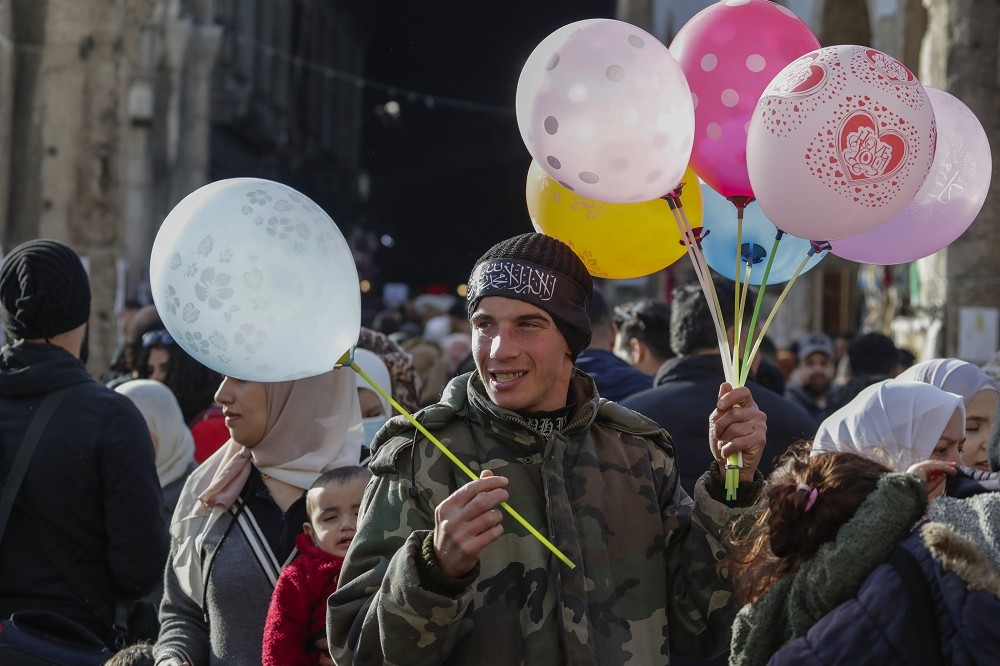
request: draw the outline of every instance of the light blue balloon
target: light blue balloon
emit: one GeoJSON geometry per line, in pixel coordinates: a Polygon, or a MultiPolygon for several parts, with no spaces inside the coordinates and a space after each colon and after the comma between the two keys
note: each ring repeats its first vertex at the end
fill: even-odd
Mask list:
{"type": "MultiPolygon", "coordinates": [[[[783,233],[775,247],[775,239],[779,232],[775,226],[765,215],[756,202],[752,202],[744,208],[741,241],[740,282],[746,281],[747,263],[751,264],[749,284],[759,287],[763,282],[769,256],[773,253],[773,260],[767,278],[767,285],[784,283],[791,279],[804,259],[809,258],[799,275],[811,270],[828,253],[827,244],[814,246],[810,241],[783,233]]],[[[738,222],[736,206],[705,183],[701,183],[704,206],[703,218],[702,247],[707,263],[713,270],[731,280],[735,280],[738,222]]]]}

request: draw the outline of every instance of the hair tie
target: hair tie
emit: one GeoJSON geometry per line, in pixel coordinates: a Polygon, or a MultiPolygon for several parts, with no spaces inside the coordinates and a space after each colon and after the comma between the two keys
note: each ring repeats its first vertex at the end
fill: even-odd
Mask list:
{"type": "Polygon", "coordinates": [[[808,499],[803,513],[808,513],[814,505],[818,497],[819,490],[804,483],[797,486],[797,491],[804,491],[808,493],[808,499]]]}

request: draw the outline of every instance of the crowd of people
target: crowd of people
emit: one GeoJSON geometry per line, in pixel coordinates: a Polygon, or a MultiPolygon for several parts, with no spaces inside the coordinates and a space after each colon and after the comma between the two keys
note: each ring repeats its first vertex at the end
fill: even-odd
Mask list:
{"type": "MultiPolygon", "coordinates": [[[[556,664],[1000,663],[995,619],[1000,608],[1000,433],[996,432],[1000,387],[994,370],[953,358],[917,359],[878,331],[832,336],[816,330],[781,348],[766,339],[744,386],[727,381],[712,310],[699,285],[681,284],[663,300],[610,303],[571,248],[550,236],[528,232],[495,244],[471,267],[468,298],[403,302],[366,318],[350,360],[368,379],[344,366],[294,382],[257,382],[219,374],[199,364],[176,343],[152,305],[126,310],[119,350],[98,382],[85,369],[90,287],[79,257],[65,244],[39,239],[16,247],[0,265],[0,320],[7,338],[0,359],[0,619],[70,621],[97,644],[65,663],[163,666],[411,663],[556,664]],[[727,463],[735,453],[742,459],[735,499],[726,490],[727,463]]],[[[732,346],[749,327],[735,318],[735,284],[715,278],[720,315],[732,346]]],[[[12,648],[13,631],[0,631],[0,663],[12,648]]]]}

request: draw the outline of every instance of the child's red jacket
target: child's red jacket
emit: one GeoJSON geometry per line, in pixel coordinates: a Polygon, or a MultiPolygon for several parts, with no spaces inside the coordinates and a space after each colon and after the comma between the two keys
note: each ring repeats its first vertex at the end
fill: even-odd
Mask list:
{"type": "Polygon", "coordinates": [[[263,666],[314,666],[319,663],[320,654],[315,647],[316,640],[325,637],[327,599],[335,591],[343,563],[343,558],[328,554],[313,544],[310,536],[302,532],[295,541],[300,555],[287,565],[278,578],[271,600],[264,629],[262,659],[263,666]]]}

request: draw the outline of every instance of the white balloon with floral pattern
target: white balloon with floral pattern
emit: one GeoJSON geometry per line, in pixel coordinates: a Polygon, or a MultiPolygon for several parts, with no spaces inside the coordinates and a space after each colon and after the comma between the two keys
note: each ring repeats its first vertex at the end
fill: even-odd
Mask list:
{"type": "Polygon", "coordinates": [[[360,295],[358,275],[350,247],[332,219],[311,199],[284,184],[257,178],[238,178],[213,182],[188,195],[167,215],[154,241],[150,263],[150,279],[154,302],[165,326],[178,344],[197,360],[222,374],[245,380],[269,382],[298,379],[327,372],[357,341],[360,329],[360,295]]]}

